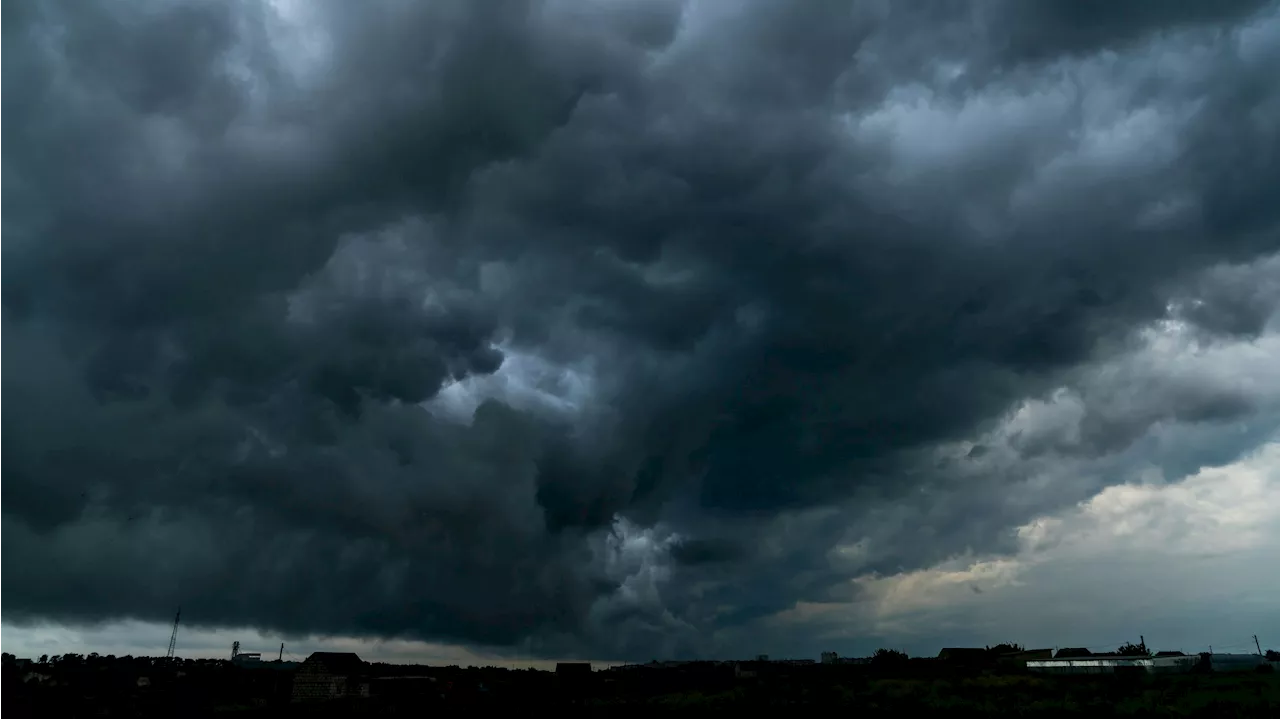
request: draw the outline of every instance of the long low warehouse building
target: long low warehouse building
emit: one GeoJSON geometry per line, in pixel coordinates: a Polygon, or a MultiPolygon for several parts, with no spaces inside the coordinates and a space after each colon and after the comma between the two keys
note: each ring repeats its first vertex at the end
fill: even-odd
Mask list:
{"type": "Polygon", "coordinates": [[[1108,674],[1134,672],[1144,672],[1154,674],[1167,674],[1190,673],[1207,662],[1207,669],[1214,671],[1252,671],[1261,665],[1268,663],[1263,656],[1248,654],[1221,654],[1203,655],[1151,657],[1090,657],[1032,660],[1026,662],[1027,668],[1033,672],[1052,674],[1108,674]]]}

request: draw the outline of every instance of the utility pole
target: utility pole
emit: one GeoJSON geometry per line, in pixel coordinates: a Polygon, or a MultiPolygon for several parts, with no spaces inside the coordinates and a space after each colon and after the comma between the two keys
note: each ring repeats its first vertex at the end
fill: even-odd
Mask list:
{"type": "Polygon", "coordinates": [[[279,659],[277,660],[282,662],[282,660],[284,645],[283,641],[280,647],[278,658],[279,659]]]}
{"type": "Polygon", "coordinates": [[[1261,656],[1263,655],[1256,633],[1253,637],[1257,651],[1258,655],[1261,656]]]}

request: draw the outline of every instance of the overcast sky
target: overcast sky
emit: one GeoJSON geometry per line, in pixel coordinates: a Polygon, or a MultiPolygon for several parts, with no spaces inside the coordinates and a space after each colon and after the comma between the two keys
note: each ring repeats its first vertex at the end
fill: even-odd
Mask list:
{"type": "Polygon", "coordinates": [[[1280,641],[1280,524],[1280,2],[977,0],[968,3],[616,0],[405,2],[394,0],[82,0],[3,5],[3,649],[16,653],[163,653],[175,609],[183,607],[180,655],[225,656],[233,639],[264,654],[352,648],[368,659],[524,664],[570,657],[600,661],[868,652],[889,645],[921,655],[964,644],[1113,647],[1144,635],[1155,648],[1231,651],[1280,641]]]}

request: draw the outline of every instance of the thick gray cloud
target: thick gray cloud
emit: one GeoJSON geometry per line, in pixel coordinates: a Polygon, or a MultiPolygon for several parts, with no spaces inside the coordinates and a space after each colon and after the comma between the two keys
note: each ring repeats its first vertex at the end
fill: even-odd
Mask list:
{"type": "Polygon", "coordinates": [[[1136,361],[1152,323],[1180,319],[1212,338],[1257,336],[1275,313],[1278,236],[1280,8],[1274,3],[1162,4],[981,3],[924,9],[900,3],[495,2],[265,3],[173,0],[163,3],[53,3],[4,9],[4,539],[7,618],[164,619],[178,603],[195,622],[283,631],[382,635],[625,656],[721,651],[718,632],[826,595],[852,572],[925,566],[957,551],[1012,551],[1011,527],[1101,487],[1056,483],[1025,489],[1030,465],[1121,457],[1160,423],[1218,424],[1273,416],[1256,395],[1194,375],[1167,376],[1136,361]],[[984,444],[1012,411],[1072,386],[1071,419],[984,444]],[[1160,392],[1125,396],[1096,369],[1115,365],[1160,392]],[[873,542],[856,567],[830,554],[853,536],[873,542]]]}
{"type": "Polygon", "coordinates": [[[1010,10],[1007,47],[1014,58],[1043,60],[1062,54],[1080,53],[1120,47],[1143,40],[1154,33],[1191,27],[1230,25],[1242,16],[1258,11],[1266,4],[1266,0],[1232,0],[1211,4],[1184,1],[1136,0],[1120,4],[1094,0],[1045,0],[1041,2],[1000,5],[1001,10],[1010,10]]]}

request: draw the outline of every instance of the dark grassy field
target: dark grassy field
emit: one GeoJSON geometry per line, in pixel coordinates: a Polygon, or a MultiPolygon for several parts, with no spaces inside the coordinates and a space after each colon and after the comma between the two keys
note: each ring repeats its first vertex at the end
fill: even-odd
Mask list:
{"type": "Polygon", "coordinates": [[[1280,675],[1246,673],[1152,677],[1052,677],[1028,675],[995,675],[948,679],[867,677],[833,682],[795,680],[740,686],[717,692],[688,691],[641,698],[612,699],[603,696],[588,703],[602,708],[607,705],[716,709],[800,706],[825,706],[850,709],[858,716],[901,716],[907,714],[977,716],[1097,717],[1124,716],[1213,717],[1280,717],[1280,675]]]}
{"type": "Polygon", "coordinates": [[[669,713],[793,715],[793,710],[826,709],[857,717],[953,716],[966,717],[1280,717],[1280,673],[1262,672],[1157,675],[1045,676],[1020,671],[950,667],[935,661],[908,662],[896,667],[805,667],[738,676],[731,666],[694,666],[681,670],[595,672],[579,677],[561,677],[548,672],[371,665],[371,696],[310,704],[290,703],[291,672],[245,669],[209,659],[149,667],[150,686],[137,685],[138,661],[96,659],[46,670],[56,673],[57,685],[22,683],[17,670],[6,671],[3,692],[5,717],[197,717],[220,716],[267,717],[337,717],[499,715],[551,712],[556,715],[593,716],[669,713]],[[429,674],[430,680],[393,691],[392,683],[378,683],[376,676],[403,676],[429,674]]]}

